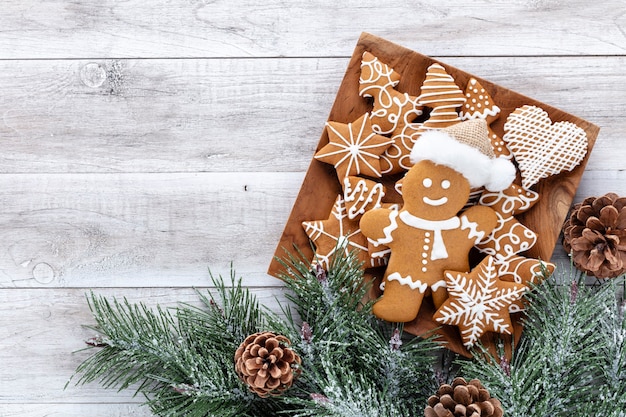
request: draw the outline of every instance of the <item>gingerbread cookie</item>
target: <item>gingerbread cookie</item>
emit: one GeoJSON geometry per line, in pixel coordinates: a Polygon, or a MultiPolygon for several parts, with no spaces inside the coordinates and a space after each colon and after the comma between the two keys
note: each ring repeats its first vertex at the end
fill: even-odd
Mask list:
{"type": "Polygon", "coordinates": [[[334,204],[332,210],[328,219],[319,221],[304,221],[302,225],[306,233],[315,245],[316,249],[315,255],[313,261],[314,264],[320,264],[324,269],[328,270],[333,256],[335,255],[336,251],[343,251],[346,255],[355,250],[360,261],[364,262],[365,267],[371,267],[385,265],[379,260],[370,259],[368,252],[367,239],[361,232],[358,221],[349,220],[344,200],[340,194],[334,204]]]}
{"type": "Polygon", "coordinates": [[[390,133],[400,126],[409,123],[422,114],[422,107],[418,102],[417,97],[411,96],[407,93],[402,93],[394,89],[400,79],[400,75],[372,54],[365,51],[361,63],[361,75],[359,81],[359,94],[363,97],[373,97],[373,109],[370,116],[374,133],[385,135],[390,133]]]}
{"type": "Polygon", "coordinates": [[[382,198],[385,194],[383,184],[363,178],[354,176],[344,177],[343,184],[344,199],[347,211],[348,218],[351,220],[357,220],[367,211],[374,208],[380,207],[382,198]]]}
{"type": "Polygon", "coordinates": [[[421,93],[418,99],[419,104],[432,109],[427,120],[419,123],[406,123],[402,125],[398,125],[391,135],[393,143],[381,157],[381,168],[384,174],[396,174],[407,170],[412,166],[410,155],[412,148],[423,132],[433,129],[441,129],[458,123],[462,120],[455,109],[461,106],[465,101],[464,94],[455,83],[453,78],[449,75],[441,65],[435,63],[428,68],[425,79],[421,87],[421,93]]]}
{"type": "Polygon", "coordinates": [[[445,271],[445,280],[449,297],[438,309],[432,317],[441,324],[453,325],[459,328],[463,343],[468,350],[477,342],[482,335],[489,331],[504,334],[512,334],[513,328],[509,313],[509,307],[515,302],[520,301],[527,288],[526,286],[515,283],[503,281],[498,277],[498,272],[493,257],[487,256],[469,273],[462,271],[445,271]]]}
{"type": "Polygon", "coordinates": [[[485,154],[483,149],[491,150],[488,137],[484,136],[477,144],[472,134],[454,137],[443,131],[426,131],[414,146],[411,156],[413,164],[403,180],[403,207],[398,211],[383,209],[374,209],[364,214],[360,223],[362,232],[372,242],[389,247],[391,252],[384,279],[385,287],[383,296],[373,307],[374,315],[390,322],[405,322],[413,320],[417,315],[426,291],[430,288],[436,307],[446,299],[446,286],[443,274],[446,269],[469,271],[468,252],[496,226],[496,216],[492,209],[482,206],[474,206],[457,216],[459,211],[465,204],[469,196],[470,184],[480,186],[488,184],[493,188],[506,188],[514,178],[515,169],[509,161],[493,159],[493,154],[485,154]]]}
{"type": "MultiPolygon", "coordinates": [[[[547,262],[518,255],[514,255],[507,258],[494,258],[494,264],[498,271],[499,278],[503,281],[512,282],[523,285],[527,287],[538,284],[542,281],[545,276],[549,276],[555,271],[556,267],[553,263],[547,262]]],[[[510,305],[509,312],[514,313],[525,310],[524,300],[519,300],[510,305]]]]}
{"type": "Polygon", "coordinates": [[[439,64],[435,63],[428,67],[425,79],[421,88],[421,93],[418,99],[421,104],[432,109],[428,119],[424,123],[424,127],[430,129],[440,129],[452,125],[461,121],[456,109],[463,105],[466,101],[465,95],[455,83],[454,79],[446,72],[444,67],[439,64]]]}
{"type": "Polygon", "coordinates": [[[521,171],[523,188],[529,189],[542,179],[567,171],[573,170],[585,157],[588,145],[585,131],[573,123],[565,121],[558,122],[553,124],[547,112],[536,106],[527,105],[517,109],[509,115],[504,126],[505,134],[503,138],[514,155],[521,171]]]}
{"type": "MultiPolygon", "coordinates": [[[[527,190],[516,184],[512,184],[510,187],[500,192],[485,192],[481,197],[478,203],[493,208],[498,216],[498,225],[489,237],[476,246],[482,252],[494,256],[494,264],[497,268],[500,279],[528,286],[532,283],[537,284],[542,277],[544,272],[550,274],[554,271],[555,265],[535,259],[528,258],[518,255],[533,246],[538,236],[516,220],[513,215],[525,212],[534,206],[539,198],[539,194],[531,190],[527,190]]],[[[519,301],[512,304],[509,311],[514,312],[520,311],[524,308],[523,301],[519,301]]]]}
{"type": "Polygon", "coordinates": [[[392,132],[391,137],[392,143],[388,149],[381,155],[380,159],[382,172],[386,175],[391,175],[407,171],[412,165],[410,158],[410,154],[414,144],[418,140],[420,135],[424,131],[422,123],[408,123],[397,128],[392,132]]]}
{"type": "Polygon", "coordinates": [[[359,79],[359,95],[363,97],[375,97],[381,89],[393,88],[399,83],[400,75],[386,64],[382,62],[374,55],[367,51],[362,54],[360,78],[359,79]]]}
{"type": "Polygon", "coordinates": [[[326,122],[326,128],[330,142],[317,152],[314,156],[317,160],[331,164],[335,167],[340,181],[347,176],[351,176],[360,174],[372,177],[381,177],[380,162],[380,156],[391,144],[391,140],[384,136],[378,135],[373,132],[369,115],[367,112],[354,122],[346,124],[337,122],[326,122]]]}
{"type": "Polygon", "coordinates": [[[496,227],[488,237],[476,245],[479,251],[485,254],[505,258],[528,250],[537,242],[537,234],[522,224],[513,217],[503,217],[501,213],[496,213],[498,220],[496,227]]]}
{"type": "Polygon", "coordinates": [[[484,119],[487,123],[490,138],[494,152],[498,156],[502,156],[511,159],[512,155],[505,142],[492,130],[490,126],[494,121],[498,119],[501,109],[495,103],[490,95],[480,83],[480,82],[473,77],[471,77],[465,89],[466,102],[459,113],[461,120],[484,119]]]}
{"type": "Polygon", "coordinates": [[[535,205],[539,199],[539,194],[531,190],[525,189],[517,184],[513,183],[507,188],[498,192],[485,192],[480,196],[479,204],[491,207],[498,212],[507,216],[513,216],[527,211],[535,205]]]}
{"type": "Polygon", "coordinates": [[[525,189],[513,183],[511,186],[500,192],[484,192],[478,203],[493,208],[498,217],[498,224],[491,234],[483,241],[478,244],[477,248],[483,253],[494,256],[501,260],[529,249],[537,242],[537,234],[519,222],[514,216],[531,208],[538,200],[538,193],[525,189]]]}
{"type": "Polygon", "coordinates": [[[379,89],[379,94],[375,96],[370,118],[372,123],[372,128],[375,133],[385,135],[394,132],[395,130],[412,122],[422,114],[422,107],[419,103],[417,97],[410,96],[408,93],[401,93],[391,88],[379,89]]]}

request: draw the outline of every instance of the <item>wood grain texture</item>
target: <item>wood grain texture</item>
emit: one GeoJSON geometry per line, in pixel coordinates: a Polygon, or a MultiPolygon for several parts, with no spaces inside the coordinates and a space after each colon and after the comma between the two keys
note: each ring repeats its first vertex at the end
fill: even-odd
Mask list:
{"type": "Polygon", "coordinates": [[[145,2],[140,0],[124,1],[77,2],[22,0],[4,1],[0,25],[0,59],[121,57],[208,57],[349,56],[361,31],[365,30],[429,55],[466,56],[503,55],[526,55],[623,54],[626,49],[624,5],[620,0],[590,2],[582,0],[519,0],[507,2],[480,1],[462,2],[457,0],[433,1],[380,1],[369,7],[353,2],[337,2],[329,0],[289,3],[278,0],[259,2],[251,0],[197,0],[186,2],[172,2],[164,0],[145,2]]]}
{"type": "Polygon", "coordinates": [[[239,273],[246,276],[246,285],[276,285],[278,281],[265,275],[266,265],[269,261],[302,177],[301,173],[197,173],[193,174],[58,174],[0,175],[0,225],[5,237],[0,242],[0,286],[33,287],[85,287],[204,286],[209,282],[209,267],[215,273],[229,274],[231,262],[239,273]]]}

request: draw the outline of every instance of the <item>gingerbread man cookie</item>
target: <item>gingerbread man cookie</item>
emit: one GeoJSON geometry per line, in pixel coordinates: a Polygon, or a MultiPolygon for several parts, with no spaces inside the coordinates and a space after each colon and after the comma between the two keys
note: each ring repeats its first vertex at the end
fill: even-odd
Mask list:
{"type": "Polygon", "coordinates": [[[447,296],[444,271],[448,269],[463,271],[469,271],[468,252],[495,227],[497,220],[493,210],[483,206],[475,206],[457,215],[468,199],[471,187],[484,185],[494,190],[505,188],[514,180],[515,169],[510,162],[484,153],[491,149],[488,137],[483,137],[481,143],[474,143],[474,137],[452,137],[443,130],[425,132],[414,147],[411,156],[414,164],[403,180],[403,207],[398,211],[386,209],[374,209],[364,214],[360,223],[362,232],[370,241],[389,247],[391,252],[384,278],[385,287],[383,297],[374,305],[373,312],[377,317],[393,322],[408,322],[416,317],[427,290],[430,289],[436,306],[442,305],[447,296]]]}

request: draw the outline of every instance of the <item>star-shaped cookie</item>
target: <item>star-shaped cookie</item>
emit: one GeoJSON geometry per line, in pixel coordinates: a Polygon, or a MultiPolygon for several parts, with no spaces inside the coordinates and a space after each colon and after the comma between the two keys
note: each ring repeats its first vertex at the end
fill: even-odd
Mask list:
{"type": "Polygon", "coordinates": [[[302,225],[306,233],[315,245],[316,249],[315,255],[313,260],[315,264],[319,264],[327,270],[333,257],[337,251],[343,251],[347,256],[350,252],[355,251],[360,261],[364,263],[364,268],[384,265],[384,260],[370,258],[368,251],[368,245],[366,237],[361,232],[358,220],[353,220],[349,219],[346,208],[345,202],[342,195],[338,195],[328,219],[316,221],[304,221],[302,225]]]}
{"type": "Polygon", "coordinates": [[[454,325],[459,328],[463,343],[468,348],[472,347],[484,333],[488,331],[505,334],[512,334],[513,328],[509,314],[510,305],[521,299],[527,288],[523,285],[503,281],[499,279],[493,257],[488,256],[469,273],[453,271],[445,271],[445,279],[449,297],[434,314],[433,319],[442,324],[454,325]]]}
{"type": "Polygon", "coordinates": [[[326,130],[328,134],[329,142],[313,156],[320,161],[331,164],[335,167],[340,181],[347,176],[351,176],[360,174],[371,177],[381,177],[380,156],[392,143],[391,139],[373,132],[369,113],[366,113],[355,121],[347,124],[331,121],[326,123],[326,130]]]}

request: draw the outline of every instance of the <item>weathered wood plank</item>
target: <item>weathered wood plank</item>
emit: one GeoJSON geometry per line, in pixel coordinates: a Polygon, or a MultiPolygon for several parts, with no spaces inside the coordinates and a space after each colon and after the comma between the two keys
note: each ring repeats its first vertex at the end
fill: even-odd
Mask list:
{"type": "Polygon", "coordinates": [[[0,174],[0,230],[4,231],[0,244],[0,286],[37,287],[87,287],[202,286],[210,283],[208,267],[215,273],[229,274],[231,262],[238,273],[245,277],[245,285],[277,285],[277,280],[266,275],[266,270],[302,179],[303,173],[206,173],[196,174],[0,174]]]}
{"type": "MultiPolygon", "coordinates": [[[[316,59],[147,60],[77,61],[0,61],[2,120],[0,124],[0,173],[36,172],[156,172],[305,171],[309,164],[348,62],[344,59],[316,59]]],[[[525,58],[448,58],[444,62],[599,125],[602,129],[587,169],[622,169],[626,158],[626,147],[620,146],[626,126],[626,101],[626,85],[623,80],[626,57],[525,58]]]]}
{"type": "MultiPolygon", "coordinates": [[[[133,398],[133,389],[120,392],[114,389],[105,390],[95,383],[76,387],[73,379],[64,389],[80,363],[95,351],[78,351],[85,347],[84,341],[94,336],[93,331],[82,326],[95,324],[84,297],[88,290],[80,289],[13,289],[1,288],[0,293],[0,364],[0,412],[6,406],[19,410],[18,404],[42,404],[53,403],[64,404],[64,408],[71,409],[68,404],[79,403],[99,404],[106,403],[117,404],[124,409],[126,402],[143,402],[143,397],[133,398]]],[[[150,307],[158,305],[165,307],[174,306],[180,302],[200,305],[194,289],[154,288],[133,289],[125,288],[99,288],[93,292],[108,297],[126,298],[133,303],[141,302],[150,307]]],[[[275,288],[251,289],[261,304],[278,311],[277,301],[286,302],[282,292],[275,288]]],[[[0,413],[4,417],[8,414],[0,413]]]]}
{"type": "Polygon", "coordinates": [[[59,1],[11,0],[3,2],[3,12],[0,16],[0,59],[112,57],[176,57],[349,56],[361,31],[365,30],[429,55],[526,55],[623,54],[626,49],[624,6],[620,0],[590,2],[582,0],[566,1],[545,1],[527,0],[508,2],[446,0],[434,2],[394,1],[385,0],[377,3],[375,7],[354,7],[349,3],[325,0],[292,3],[275,0],[260,2],[249,0],[221,0],[215,1],[173,2],[162,0],[147,2],[136,0],[131,1],[69,2],[59,1]]]}
{"type": "Polygon", "coordinates": [[[154,417],[148,407],[140,406],[139,403],[118,404],[104,403],[82,403],[78,401],[76,403],[64,404],[53,403],[23,404],[0,404],[0,414],[4,417],[110,417],[154,417]]]}

